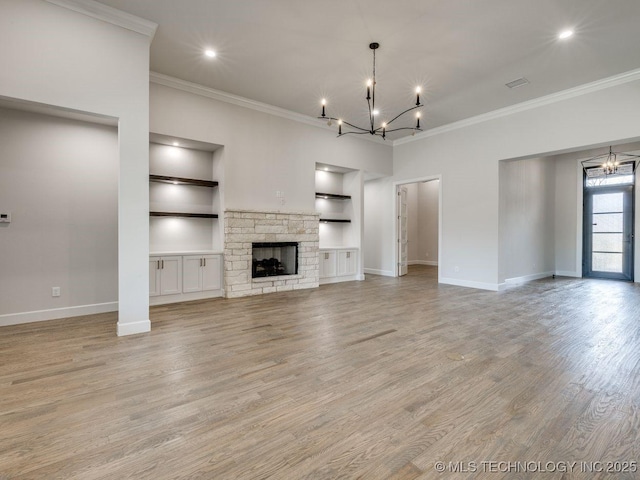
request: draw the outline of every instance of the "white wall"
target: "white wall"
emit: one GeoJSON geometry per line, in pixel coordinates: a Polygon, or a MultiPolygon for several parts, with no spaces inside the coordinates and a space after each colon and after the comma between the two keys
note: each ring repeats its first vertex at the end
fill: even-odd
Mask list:
{"type": "Polygon", "coordinates": [[[579,201],[582,197],[579,191],[581,189],[582,169],[573,154],[551,157],[555,164],[556,181],[555,188],[556,205],[554,214],[555,222],[554,246],[555,250],[555,271],[559,275],[582,277],[581,261],[578,260],[577,242],[582,240],[581,222],[578,226],[578,216],[583,207],[579,201]]]}
{"type": "Polygon", "coordinates": [[[0,109],[0,144],[3,152],[0,167],[0,211],[12,213],[12,223],[0,225],[0,325],[52,316],[63,317],[87,310],[82,308],[90,305],[101,311],[117,310],[118,291],[117,210],[118,149],[117,128],[21,111],[0,109]],[[61,288],[61,297],[52,298],[53,286],[61,288]]]}
{"type": "Polygon", "coordinates": [[[390,213],[367,217],[367,231],[378,232],[381,238],[365,236],[367,254],[365,267],[385,271],[394,271],[395,252],[393,247],[394,229],[393,184],[441,174],[442,214],[440,272],[441,282],[497,290],[499,283],[499,183],[498,166],[500,160],[546,156],[550,154],[582,149],[590,145],[603,145],[638,138],[640,134],[640,109],[629,106],[640,105],[640,79],[625,83],[613,82],[605,88],[581,89],[580,94],[570,95],[553,103],[540,102],[530,108],[513,109],[512,114],[490,117],[479,123],[464,122],[457,128],[441,129],[440,133],[429,132],[421,138],[408,143],[401,142],[394,147],[394,174],[392,178],[368,183],[365,200],[384,198],[390,213]]]}
{"type": "Polygon", "coordinates": [[[119,148],[118,287],[119,307],[118,334],[126,334],[148,331],[150,327],[148,312],[148,255],[149,251],[148,222],[148,124],[149,34],[138,33],[40,0],[3,0],[0,18],[0,56],[2,63],[0,70],[0,96],[113,117],[118,119],[119,148]]]}
{"type": "Polygon", "coordinates": [[[538,158],[525,160],[500,162],[499,171],[500,195],[500,283],[505,281],[527,280],[549,276],[555,273],[555,163],[553,158],[538,158]]]}
{"type": "Polygon", "coordinates": [[[196,94],[154,83],[151,83],[151,132],[186,138],[224,146],[224,174],[225,209],[259,209],[277,211],[315,211],[315,163],[323,163],[385,175],[392,174],[392,146],[348,137],[336,138],[335,132],[207,97],[208,90],[197,86],[195,90],[203,94],[196,94]],[[276,191],[284,191],[284,206],[276,195],[276,191]]]}
{"type": "Polygon", "coordinates": [[[374,274],[389,276],[395,276],[395,269],[393,265],[396,240],[396,235],[393,221],[396,197],[392,181],[389,177],[366,181],[364,187],[364,225],[363,248],[364,272],[374,274]]]}

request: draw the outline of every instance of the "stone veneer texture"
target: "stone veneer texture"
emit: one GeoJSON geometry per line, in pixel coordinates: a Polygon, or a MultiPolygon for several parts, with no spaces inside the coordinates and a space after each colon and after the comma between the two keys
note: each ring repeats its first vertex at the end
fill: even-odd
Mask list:
{"type": "Polygon", "coordinates": [[[224,214],[225,227],[224,236],[224,271],[225,297],[230,298],[319,287],[319,262],[318,258],[319,240],[319,214],[309,213],[264,212],[240,210],[227,210],[224,214]],[[252,259],[252,242],[298,242],[298,274],[283,276],[252,279],[251,275],[252,259]]]}

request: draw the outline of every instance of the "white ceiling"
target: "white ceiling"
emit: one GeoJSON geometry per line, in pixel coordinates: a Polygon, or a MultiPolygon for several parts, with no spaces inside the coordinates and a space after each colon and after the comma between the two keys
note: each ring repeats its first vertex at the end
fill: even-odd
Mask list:
{"type": "MultiPolygon", "coordinates": [[[[415,85],[423,86],[423,128],[431,128],[639,68],[640,64],[640,0],[321,0],[100,0],[100,2],[159,24],[152,46],[150,70],[314,117],[320,113],[320,98],[328,98],[327,114],[366,126],[365,80],[371,76],[371,41],[381,43],[377,55],[377,105],[381,110],[382,121],[415,104],[415,85]],[[524,76],[532,83],[510,90],[505,83],[524,76]],[[575,29],[575,35],[569,40],[559,41],[556,35],[565,28],[575,29]],[[205,58],[202,51],[209,46],[219,53],[215,59],[205,58]]],[[[404,125],[413,126],[413,116],[404,125]]]]}

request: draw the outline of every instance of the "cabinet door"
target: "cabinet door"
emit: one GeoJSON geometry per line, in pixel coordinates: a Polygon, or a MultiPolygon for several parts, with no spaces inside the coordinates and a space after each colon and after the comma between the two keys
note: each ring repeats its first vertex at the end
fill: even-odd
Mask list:
{"type": "Polygon", "coordinates": [[[202,257],[203,261],[203,266],[201,269],[202,277],[202,290],[205,291],[221,289],[221,280],[222,264],[220,255],[206,255],[202,257]]]}
{"type": "Polygon", "coordinates": [[[160,287],[161,295],[176,294],[182,293],[182,257],[178,256],[174,256],[170,257],[163,257],[160,259],[161,263],[160,274],[161,278],[160,287]]]}
{"type": "Polygon", "coordinates": [[[332,277],[336,276],[336,251],[319,251],[319,274],[320,278],[325,278],[332,277]]]}
{"type": "Polygon", "coordinates": [[[159,267],[160,265],[160,257],[150,257],[149,266],[149,296],[157,296],[161,294],[160,287],[161,281],[160,274],[161,272],[159,267]]]}
{"type": "Polygon", "coordinates": [[[356,275],[357,255],[357,250],[342,250],[337,252],[337,276],[356,275]]]}
{"type": "Polygon", "coordinates": [[[184,293],[197,292],[202,291],[202,274],[201,269],[203,261],[202,260],[203,256],[183,256],[183,285],[182,290],[184,293]]]}

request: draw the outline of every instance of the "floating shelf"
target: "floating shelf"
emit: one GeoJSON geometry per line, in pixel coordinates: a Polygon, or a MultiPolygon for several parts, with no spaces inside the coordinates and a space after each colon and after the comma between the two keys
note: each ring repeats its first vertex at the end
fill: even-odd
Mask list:
{"type": "Polygon", "coordinates": [[[351,196],[345,195],[333,194],[316,192],[315,196],[318,198],[336,200],[347,200],[351,199],[351,196]]]}
{"type": "Polygon", "coordinates": [[[345,219],[328,219],[320,218],[320,223],[351,223],[351,220],[345,219]]]}
{"type": "Polygon", "coordinates": [[[157,175],[149,175],[149,180],[153,182],[165,183],[183,185],[188,185],[206,187],[213,188],[218,186],[218,182],[214,181],[195,179],[176,177],[165,176],[157,175]]]}
{"type": "Polygon", "coordinates": [[[213,219],[218,218],[218,214],[211,214],[193,213],[171,212],[157,212],[151,211],[149,216],[156,217],[175,217],[198,218],[202,218],[213,219]]]}

